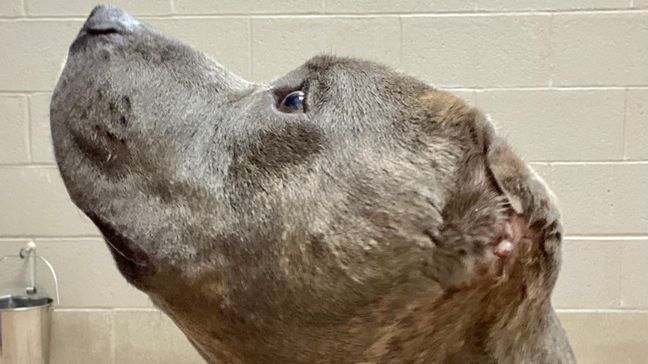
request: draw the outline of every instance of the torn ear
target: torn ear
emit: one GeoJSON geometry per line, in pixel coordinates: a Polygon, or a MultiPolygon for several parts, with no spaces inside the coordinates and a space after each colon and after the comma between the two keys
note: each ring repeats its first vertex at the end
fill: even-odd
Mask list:
{"type": "Polygon", "coordinates": [[[510,206],[515,213],[528,217],[529,208],[534,199],[533,192],[539,192],[546,195],[546,191],[532,191],[538,187],[533,187],[534,183],[535,175],[523,161],[519,158],[508,144],[505,139],[497,136],[491,122],[486,119],[483,114],[479,113],[477,123],[480,124],[483,131],[483,136],[485,160],[487,170],[495,184],[507,198],[510,206]]]}
{"type": "MultiPolygon", "coordinates": [[[[436,234],[430,234],[434,247],[424,272],[436,280],[445,289],[459,289],[470,286],[478,282],[493,282],[488,277],[502,283],[514,268],[526,263],[542,251],[546,257],[554,256],[560,240],[560,225],[557,220],[558,215],[549,191],[540,179],[514,152],[504,139],[497,136],[491,123],[476,109],[464,110],[458,118],[445,117],[449,122],[458,121],[453,127],[463,132],[461,142],[470,147],[460,168],[457,185],[447,200],[442,212],[443,224],[436,234]]],[[[554,272],[554,262],[558,259],[551,258],[543,271],[554,272]]],[[[554,274],[547,274],[544,281],[553,282],[554,274]]]]}
{"type": "Polygon", "coordinates": [[[483,131],[484,151],[487,171],[491,176],[496,185],[507,198],[510,205],[514,212],[522,216],[530,228],[541,234],[541,240],[560,240],[562,228],[559,222],[559,213],[554,196],[541,178],[523,161],[517,156],[513,150],[503,138],[497,136],[491,122],[480,113],[476,121],[483,131]]]}
{"type": "MultiPolygon", "coordinates": [[[[484,131],[484,149],[487,172],[491,174],[495,184],[508,199],[509,204],[516,214],[507,223],[515,223],[516,216],[520,216],[523,220],[529,238],[533,240],[532,244],[538,248],[535,261],[535,282],[545,285],[545,289],[538,292],[545,292],[548,298],[555,284],[561,261],[560,248],[562,240],[562,226],[560,222],[560,216],[555,197],[543,180],[524,162],[518,157],[504,139],[496,135],[493,126],[482,114],[478,121],[484,131]]],[[[530,275],[532,270],[527,266],[526,272],[530,275]]]]}

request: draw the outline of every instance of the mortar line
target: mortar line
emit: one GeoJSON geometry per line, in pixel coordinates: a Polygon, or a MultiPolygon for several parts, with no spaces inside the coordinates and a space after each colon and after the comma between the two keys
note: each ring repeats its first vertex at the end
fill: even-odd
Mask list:
{"type": "Polygon", "coordinates": [[[96,235],[35,235],[17,235],[7,234],[0,236],[0,242],[14,242],[26,240],[32,240],[38,243],[38,241],[71,241],[94,240],[101,240],[102,236],[98,234],[96,235]]]}
{"type": "Polygon", "coordinates": [[[28,160],[30,164],[34,162],[33,156],[32,131],[32,127],[33,125],[31,109],[32,107],[32,99],[31,95],[26,97],[25,96],[27,103],[27,130],[28,160]]]}
{"type": "Polygon", "coordinates": [[[110,310],[110,360],[113,364],[117,364],[116,361],[116,346],[115,319],[114,310],[110,310]]]}
{"type": "Polygon", "coordinates": [[[623,131],[622,136],[623,150],[623,154],[622,156],[624,160],[628,160],[627,147],[627,130],[626,132],[627,124],[628,102],[628,96],[629,90],[625,88],[624,92],[624,96],[623,117],[623,131]]]}
{"type": "MultiPolygon", "coordinates": [[[[164,314],[163,310],[153,307],[114,307],[54,307],[54,312],[76,312],[99,313],[131,312],[159,312],[160,314],[164,314]]],[[[555,307],[556,312],[566,314],[581,313],[622,314],[648,314],[648,310],[639,308],[563,308],[555,307]]],[[[114,317],[115,316],[111,315],[111,326],[114,317]]]]}
{"type": "Polygon", "coordinates": [[[12,92],[0,91],[0,97],[9,97],[22,96],[26,97],[30,96],[30,93],[28,92],[18,91],[20,92],[12,92]]]}
{"type": "Polygon", "coordinates": [[[644,89],[648,88],[648,85],[626,85],[622,86],[608,85],[580,85],[576,86],[572,85],[566,86],[517,86],[513,87],[507,86],[499,87],[485,86],[487,87],[479,86],[455,86],[433,85],[436,87],[447,90],[467,90],[490,91],[598,91],[596,90],[607,91],[631,89],[644,89]]]}
{"type": "Polygon", "coordinates": [[[105,313],[113,311],[113,307],[82,307],[66,306],[62,306],[54,305],[54,310],[60,312],[90,312],[105,313]]]}
{"type": "Polygon", "coordinates": [[[12,169],[25,168],[30,169],[41,168],[46,169],[53,168],[57,167],[55,163],[8,163],[6,164],[0,164],[0,169],[12,169]]]}
{"type": "Polygon", "coordinates": [[[127,311],[131,311],[150,312],[160,312],[160,309],[157,308],[153,306],[149,307],[139,307],[135,306],[137,307],[111,307],[114,312],[127,311]]]}
{"type": "Polygon", "coordinates": [[[648,235],[642,235],[639,234],[635,235],[616,235],[618,236],[610,235],[565,235],[563,238],[564,241],[571,240],[581,240],[604,241],[637,241],[648,240],[648,235]]]}
{"type": "MultiPolygon", "coordinates": [[[[88,240],[100,240],[104,238],[99,235],[58,235],[52,236],[30,235],[6,235],[0,236],[0,242],[14,242],[16,243],[29,240],[33,240],[37,243],[40,241],[49,241],[54,243],[63,242],[70,242],[88,240]]],[[[563,240],[582,240],[605,241],[637,241],[648,240],[648,235],[644,233],[623,233],[615,235],[612,232],[607,234],[568,234],[563,237],[563,240]]]]}
{"type": "MultiPolygon", "coordinates": [[[[530,164],[545,165],[643,165],[648,164],[648,160],[636,159],[637,160],[627,159],[593,160],[539,160],[529,159],[525,161],[530,164]]],[[[57,167],[56,163],[41,162],[43,163],[12,163],[0,164],[0,170],[5,169],[56,169],[57,167]]],[[[471,92],[478,94],[478,90],[465,90],[471,92]]],[[[478,96],[476,96],[476,100],[478,101],[478,96]]]]}
{"type": "Polygon", "coordinates": [[[557,313],[613,313],[617,314],[628,313],[633,313],[648,314],[648,310],[640,309],[633,309],[611,308],[555,308],[557,313]]]}
{"type": "Polygon", "coordinates": [[[555,161],[548,161],[530,160],[526,162],[533,165],[549,165],[547,166],[556,165],[648,165],[648,161],[644,160],[598,160],[588,161],[584,160],[572,161],[563,161],[559,160],[555,161]]]}
{"type": "MultiPolygon", "coordinates": [[[[470,91],[553,91],[610,91],[627,90],[644,90],[648,89],[648,84],[644,85],[625,85],[621,86],[611,85],[590,85],[550,86],[543,85],[533,86],[517,86],[513,87],[509,86],[498,87],[494,86],[478,86],[474,85],[468,86],[452,86],[435,84],[428,82],[432,86],[441,89],[450,91],[454,90],[459,91],[465,90],[470,91]]],[[[25,96],[41,94],[51,94],[53,90],[0,90],[0,96],[25,96]]]]}
{"type": "Polygon", "coordinates": [[[550,17],[549,22],[549,69],[550,73],[549,82],[549,88],[553,87],[554,83],[555,73],[555,50],[554,43],[555,37],[554,26],[554,22],[555,18],[553,13],[550,17]]]}
{"type": "MultiPolygon", "coordinates": [[[[54,311],[59,312],[78,312],[99,313],[132,312],[149,312],[151,313],[156,312],[163,313],[163,311],[154,307],[130,307],[109,306],[105,307],[54,307],[54,311]]],[[[557,313],[604,313],[627,314],[631,313],[648,314],[648,309],[628,308],[560,308],[556,307],[555,309],[557,313]]]]}
{"type": "Polygon", "coordinates": [[[254,34],[253,25],[253,21],[251,18],[247,18],[248,32],[248,47],[249,57],[248,61],[249,73],[250,79],[254,79],[254,60],[253,62],[254,53],[253,40],[254,34]]]}
{"type": "Polygon", "coordinates": [[[625,242],[621,244],[618,262],[617,263],[618,280],[617,293],[618,291],[618,304],[620,308],[623,308],[623,294],[622,289],[624,278],[624,264],[623,259],[626,248],[625,242]]]}
{"type": "MultiPolygon", "coordinates": [[[[480,102],[481,90],[477,89],[472,89],[472,91],[474,95],[474,100],[475,104],[474,106],[481,109],[480,102]]],[[[490,117],[488,113],[484,111],[486,115],[489,119],[490,121],[490,117]]],[[[498,128],[497,127],[496,123],[491,120],[492,123],[494,123],[496,128],[498,128]]],[[[448,90],[451,92],[454,90],[448,90]]]]}
{"type": "Polygon", "coordinates": [[[16,96],[24,96],[26,97],[39,95],[44,94],[50,94],[53,92],[51,91],[40,91],[36,90],[32,91],[16,91],[8,90],[6,91],[0,91],[0,96],[9,96],[7,97],[16,96]]]}
{"type": "Polygon", "coordinates": [[[399,26],[399,68],[403,68],[403,20],[402,16],[398,16],[399,26]]]}
{"type": "MultiPolygon", "coordinates": [[[[332,18],[360,18],[390,16],[419,17],[470,17],[493,16],[548,16],[553,14],[564,15],[594,15],[625,14],[643,14],[648,12],[646,9],[613,8],[614,9],[582,9],[578,10],[570,9],[546,10],[492,11],[482,10],[477,11],[469,10],[457,10],[434,12],[385,12],[363,13],[324,13],[315,11],[311,12],[294,13],[253,14],[244,12],[218,13],[197,13],[142,15],[135,15],[139,19],[143,20],[182,19],[206,19],[235,17],[270,18],[309,18],[313,17],[332,18]]],[[[74,21],[82,21],[86,19],[86,15],[46,15],[24,16],[1,16],[0,20],[37,21],[59,21],[63,20],[74,21]]]]}
{"type": "Polygon", "coordinates": [[[46,94],[54,92],[51,90],[0,90],[0,96],[18,96],[16,95],[25,96],[29,96],[39,94],[46,94]]]}

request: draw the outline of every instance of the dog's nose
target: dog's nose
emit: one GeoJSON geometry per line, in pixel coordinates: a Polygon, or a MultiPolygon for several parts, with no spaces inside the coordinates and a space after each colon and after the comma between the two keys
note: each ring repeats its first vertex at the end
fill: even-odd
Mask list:
{"type": "Polygon", "coordinates": [[[83,27],[83,30],[91,34],[99,34],[122,33],[132,31],[141,24],[140,23],[124,11],[116,7],[112,6],[99,5],[93,9],[83,27]]]}

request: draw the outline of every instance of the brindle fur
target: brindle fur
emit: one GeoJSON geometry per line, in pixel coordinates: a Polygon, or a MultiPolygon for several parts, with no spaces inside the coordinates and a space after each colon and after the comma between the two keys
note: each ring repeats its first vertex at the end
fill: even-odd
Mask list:
{"type": "Polygon", "coordinates": [[[573,363],[574,357],[549,300],[560,266],[561,227],[556,205],[547,187],[496,132],[482,113],[451,94],[373,62],[319,55],[270,85],[246,82],[188,46],[132,21],[111,34],[87,34],[108,13],[130,19],[116,8],[97,8],[73,45],[52,100],[51,121],[57,162],[72,199],[101,229],[123,275],[175,321],[209,363],[573,363]],[[502,237],[504,225],[521,220],[529,250],[519,240],[512,255],[501,259],[493,254],[494,244],[502,237]],[[299,87],[307,88],[306,114],[285,114],[276,110],[277,97],[299,87]]]}

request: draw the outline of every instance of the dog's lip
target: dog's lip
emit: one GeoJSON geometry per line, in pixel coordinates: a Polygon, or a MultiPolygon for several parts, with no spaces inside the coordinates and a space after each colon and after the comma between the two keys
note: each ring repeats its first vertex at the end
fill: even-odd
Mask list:
{"type": "Polygon", "coordinates": [[[149,255],[133,240],[122,233],[111,223],[93,212],[85,211],[86,215],[90,218],[100,231],[119,266],[120,270],[126,275],[133,277],[153,273],[155,269],[151,263],[149,255]]]}

